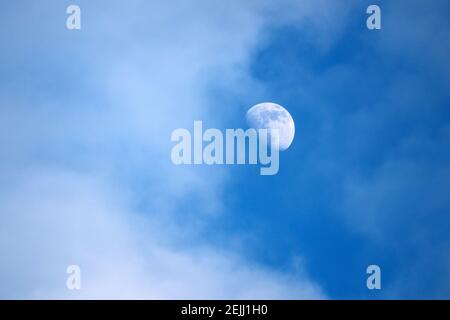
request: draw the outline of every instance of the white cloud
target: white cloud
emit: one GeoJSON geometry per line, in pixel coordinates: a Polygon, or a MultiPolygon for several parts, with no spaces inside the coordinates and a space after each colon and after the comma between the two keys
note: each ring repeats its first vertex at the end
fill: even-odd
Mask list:
{"type": "Polygon", "coordinates": [[[158,230],[152,222],[152,218],[145,218],[131,211],[119,188],[114,190],[103,184],[99,178],[64,172],[40,172],[19,176],[9,191],[3,192],[0,198],[0,208],[2,223],[0,227],[0,250],[2,257],[1,273],[2,285],[0,296],[5,298],[126,298],[180,299],[205,298],[261,299],[266,298],[324,298],[320,288],[308,280],[274,272],[252,264],[241,256],[217,249],[206,244],[180,249],[180,243],[168,245],[166,237],[180,237],[166,230],[158,230]],[[72,264],[80,265],[82,274],[82,291],[68,291],[65,287],[65,268],[72,264]]]}

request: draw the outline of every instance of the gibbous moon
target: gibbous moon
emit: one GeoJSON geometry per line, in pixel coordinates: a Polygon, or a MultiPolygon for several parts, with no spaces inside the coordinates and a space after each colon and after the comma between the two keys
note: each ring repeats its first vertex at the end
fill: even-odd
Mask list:
{"type": "Polygon", "coordinates": [[[254,106],[247,111],[246,118],[249,126],[255,129],[279,129],[279,150],[287,150],[292,143],[295,135],[295,125],[293,119],[288,111],[283,107],[274,103],[267,102],[265,103],[261,103],[254,106]]]}

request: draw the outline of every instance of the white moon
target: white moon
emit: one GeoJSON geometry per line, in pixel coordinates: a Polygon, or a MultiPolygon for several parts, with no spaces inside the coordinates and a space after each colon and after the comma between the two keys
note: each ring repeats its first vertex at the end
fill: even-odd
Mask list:
{"type": "Polygon", "coordinates": [[[295,134],[295,125],[293,119],[288,111],[280,105],[273,103],[267,102],[265,103],[261,103],[254,106],[247,111],[246,118],[249,126],[255,129],[279,129],[279,150],[286,150],[292,144],[295,134]]]}

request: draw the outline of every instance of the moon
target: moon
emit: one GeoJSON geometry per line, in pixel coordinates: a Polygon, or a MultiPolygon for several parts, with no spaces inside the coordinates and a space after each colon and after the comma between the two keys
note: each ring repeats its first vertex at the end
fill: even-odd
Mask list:
{"type": "Polygon", "coordinates": [[[255,129],[279,129],[279,149],[283,151],[289,148],[293,141],[295,134],[295,126],[293,118],[285,108],[277,104],[269,102],[266,102],[255,105],[248,110],[246,116],[247,122],[249,126],[255,129]]]}

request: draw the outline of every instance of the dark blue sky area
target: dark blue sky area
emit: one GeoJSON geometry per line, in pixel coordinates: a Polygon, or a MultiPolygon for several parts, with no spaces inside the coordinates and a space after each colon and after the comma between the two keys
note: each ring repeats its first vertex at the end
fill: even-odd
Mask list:
{"type": "Polygon", "coordinates": [[[395,5],[383,3],[383,28],[379,31],[369,31],[365,25],[365,2],[355,8],[347,19],[342,30],[337,30],[328,43],[321,44],[303,27],[289,25],[267,30],[269,40],[255,52],[251,70],[253,77],[264,84],[266,101],[274,101],[286,107],[295,119],[297,132],[293,146],[281,155],[280,173],[274,177],[254,177],[255,172],[236,169],[239,174],[230,187],[231,192],[239,192],[237,199],[230,195],[229,206],[236,218],[226,223],[237,233],[249,233],[250,255],[258,260],[281,269],[295,268],[295,255],[301,256],[308,272],[332,298],[388,298],[395,295],[406,298],[449,297],[448,284],[450,212],[449,200],[450,120],[448,83],[449,63],[441,57],[450,50],[448,44],[437,41],[428,19],[442,19],[442,28],[448,31],[448,11],[442,11],[442,4],[404,1],[395,5]],[[372,263],[382,267],[383,292],[367,291],[365,268],[372,263]]]}

